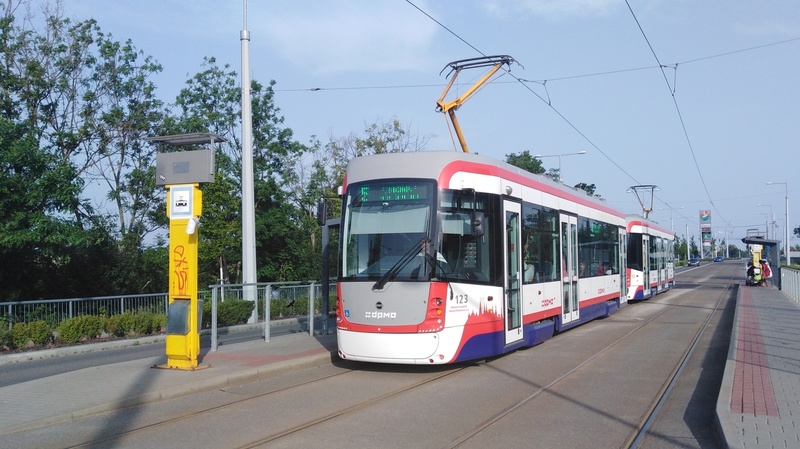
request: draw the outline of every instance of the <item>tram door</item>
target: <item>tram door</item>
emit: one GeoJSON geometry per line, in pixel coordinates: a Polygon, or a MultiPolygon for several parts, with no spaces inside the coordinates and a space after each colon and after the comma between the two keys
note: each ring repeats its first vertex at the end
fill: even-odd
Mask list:
{"type": "Polygon", "coordinates": [[[577,250],[578,246],[577,239],[577,217],[564,214],[561,214],[560,218],[561,224],[561,253],[562,264],[561,271],[562,275],[563,297],[562,324],[566,324],[575,321],[579,319],[579,307],[577,283],[577,250]]]}
{"type": "Polygon", "coordinates": [[[642,238],[642,266],[643,288],[643,298],[648,298],[651,296],[650,283],[650,272],[651,268],[650,245],[649,236],[643,233],[642,238]]]}
{"type": "Polygon", "coordinates": [[[509,344],[521,340],[523,336],[522,329],[522,315],[521,302],[522,260],[521,229],[520,223],[521,209],[520,204],[509,201],[504,201],[505,221],[504,246],[506,250],[504,294],[505,320],[505,343],[509,344]]]}
{"type": "Polygon", "coordinates": [[[627,270],[627,237],[625,229],[619,228],[619,252],[618,265],[620,268],[620,302],[626,302],[627,300],[628,289],[627,270]]]}

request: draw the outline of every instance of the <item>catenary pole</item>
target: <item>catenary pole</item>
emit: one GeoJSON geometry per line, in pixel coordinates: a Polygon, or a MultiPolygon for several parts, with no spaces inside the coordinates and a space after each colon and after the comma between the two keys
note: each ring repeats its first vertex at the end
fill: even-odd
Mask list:
{"type": "MultiPolygon", "coordinates": [[[[250,35],[247,29],[247,1],[243,0],[243,28],[240,34],[242,64],[241,79],[242,139],[242,270],[244,289],[244,299],[254,301],[256,300],[255,290],[256,276],[254,194],[254,180],[252,136],[251,90],[249,52],[250,35]]],[[[250,322],[253,323],[257,322],[257,307],[255,307],[250,322]]]]}

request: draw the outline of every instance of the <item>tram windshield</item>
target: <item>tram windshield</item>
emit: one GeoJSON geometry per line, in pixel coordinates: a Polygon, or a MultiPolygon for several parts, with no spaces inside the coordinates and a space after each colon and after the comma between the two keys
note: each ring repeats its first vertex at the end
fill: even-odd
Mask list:
{"type": "Polygon", "coordinates": [[[431,232],[431,220],[436,190],[434,182],[429,180],[378,180],[350,185],[344,200],[344,214],[342,246],[341,277],[347,279],[396,280],[428,280],[430,275],[431,258],[426,256],[431,232]]]}

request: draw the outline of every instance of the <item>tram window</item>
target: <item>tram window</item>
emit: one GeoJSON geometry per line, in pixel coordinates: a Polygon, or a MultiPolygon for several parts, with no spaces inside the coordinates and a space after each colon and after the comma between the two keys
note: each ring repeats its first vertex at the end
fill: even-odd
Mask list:
{"type": "Polygon", "coordinates": [[[523,221],[522,225],[524,276],[523,283],[532,283],[553,281],[559,279],[557,270],[560,253],[558,222],[558,215],[557,211],[529,203],[523,203],[522,208],[523,221]]]}
{"type": "Polygon", "coordinates": [[[642,240],[642,234],[632,234],[628,234],[627,251],[627,259],[628,267],[635,270],[642,271],[643,267],[642,240]]]}
{"type": "Polygon", "coordinates": [[[502,259],[496,250],[498,236],[494,230],[499,229],[499,225],[496,211],[498,202],[493,200],[489,195],[470,191],[442,190],[440,202],[440,232],[438,252],[447,263],[446,267],[449,272],[445,272],[443,277],[451,281],[481,283],[494,283],[497,277],[498,265],[502,259]],[[483,215],[483,233],[478,235],[473,234],[473,215],[483,215]],[[478,212],[472,209],[479,208],[478,212]]]}
{"type": "Polygon", "coordinates": [[[618,228],[611,224],[579,216],[578,223],[578,249],[579,265],[584,267],[581,271],[581,277],[590,277],[614,274],[619,274],[618,256],[619,252],[618,228]]]}
{"type": "Polygon", "coordinates": [[[345,202],[345,218],[343,226],[342,253],[340,276],[353,279],[373,279],[382,276],[389,270],[397,270],[394,280],[415,280],[428,278],[426,272],[418,268],[424,265],[424,257],[412,258],[416,246],[422,254],[424,238],[429,236],[433,199],[431,195],[433,183],[417,182],[412,193],[407,193],[405,188],[398,187],[399,183],[376,183],[350,186],[345,202]],[[403,266],[397,265],[402,260],[403,266]]]}
{"type": "Polygon", "coordinates": [[[659,258],[660,254],[658,240],[657,238],[651,236],[650,241],[650,265],[651,269],[657,269],[659,266],[659,258]]]}

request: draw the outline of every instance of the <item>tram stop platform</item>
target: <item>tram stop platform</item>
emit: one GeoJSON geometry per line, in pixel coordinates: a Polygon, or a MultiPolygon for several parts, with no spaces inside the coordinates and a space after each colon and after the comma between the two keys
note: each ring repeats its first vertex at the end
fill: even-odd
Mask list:
{"type": "MultiPolygon", "coordinates": [[[[154,366],[166,362],[166,356],[96,366],[20,383],[0,388],[0,442],[4,434],[44,427],[126,407],[185,396],[198,392],[238,385],[303,369],[330,363],[336,355],[336,334],[311,337],[308,333],[296,333],[272,338],[268,341],[258,340],[221,345],[215,353],[203,348],[199,360],[200,370],[159,369],[154,366]]],[[[0,364],[16,363],[13,359],[25,360],[35,355],[29,354],[0,355],[0,364]]],[[[60,350],[75,352],[75,348],[64,348],[60,350]]],[[[159,340],[163,346],[164,339],[162,335],[159,340]]],[[[48,357],[59,357],[56,352],[48,357]]]]}
{"type": "Polygon", "coordinates": [[[800,306],[784,293],[774,287],[749,287],[742,284],[739,288],[729,350],[717,404],[716,420],[721,442],[728,448],[785,448],[800,447],[800,306]]]}

